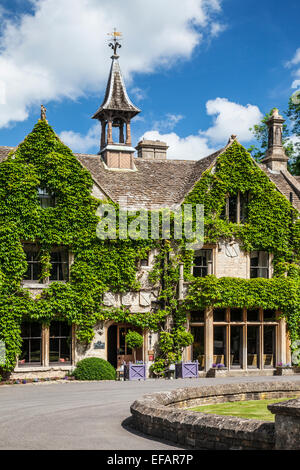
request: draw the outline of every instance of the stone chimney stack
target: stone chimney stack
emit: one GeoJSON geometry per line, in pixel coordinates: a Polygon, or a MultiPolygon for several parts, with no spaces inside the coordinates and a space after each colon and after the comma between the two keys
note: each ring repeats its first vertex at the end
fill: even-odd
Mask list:
{"type": "Polygon", "coordinates": [[[275,108],[272,113],[272,115],[267,122],[268,127],[269,131],[268,142],[268,147],[265,158],[261,162],[266,164],[269,169],[276,171],[287,170],[287,166],[288,158],[283,147],[282,143],[282,139],[283,123],[286,121],[279,114],[279,110],[275,108]]]}
{"type": "Polygon", "coordinates": [[[150,140],[144,140],[143,138],[143,140],[139,142],[136,148],[136,149],[138,153],[138,158],[157,160],[166,160],[167,156],[167,149],[169,148],[166,143],[158,140],[154,141],[150,140]]]}

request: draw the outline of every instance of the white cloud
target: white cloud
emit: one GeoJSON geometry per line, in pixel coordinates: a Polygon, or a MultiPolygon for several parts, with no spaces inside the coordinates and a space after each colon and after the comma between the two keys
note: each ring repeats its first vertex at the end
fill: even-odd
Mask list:
{"type": "Polygon", "coordinates": [[[296,65],[300,63],[300,49],[299,47],[296,51],[295,55],[294,56],[291,60],[287,62],[287,66],[291,66],[296,65]]]}
{"type": "Polygon", "coordinates": [[[219,29],[215,17],[221,10],[221,0],[100,0],[30,0],[34,10],[33,14],[24,14],[19,17],[2,17],[1,33],[0,76],[5,85],[6,104],[0,105],[0,128],[14,122],[26,120],[31,105],[67,98],[75,99],[88,93],[102,91],[105,85],[110,60],[106,41],[108,32],[116,26],[124,33],[124,48],[121,53],[122,68],[128,82],[135,72],[149,73],[162,66],[169,67],[178,59],[186,59],[190,57],[195,47],[203,41],[204,34],[210,36],[219,29]]]}
{"type": "Polygon", "coordinates": [[[249,129],[259,122],[263,116],[258,107],[253,105],[248,104],[244,106],[230,101],[225,98],[217,98],[214,100],[209,100],[206,104],[207,115],[214,116],[213,126],[209,127],[206,131],[199,130],[198,134],[181,137],[174,133],[161,133],[157,130],[148,131],[140,138],[165,141],[170,147],[168,150],[168,157],[178,159],[189,159],[196,160],[205,157],[227,143],[229,138],[232,134],[236,134],[240,142],[250,142],[254,137],[249,129]]]}
{"type": "Polygon", "coordinates": [[[292,84],[291,88],[296,89],[300,87],[300,80],[294,80],[292,84]]]}
{"type": "Polygon", "coordinates": [[[100,141],[100,128],[99,123],[92,125],[87,134],[85,135],[80,134],[73,131],[65,131],[61,132],[60,136],[59,136],[62,141],[66,145],[74,151],[80,153],[84,153],[95,147],[99,147],[100,141]]]}
{"type": "Polygon", "coordinates": [[[300,63],[300,48],[298,48],[295,53],[294,57],[289,61],[286,64],[286,66],[291,68],[296,66],[292,72],[292,75],[297,78],[292,82],[291,88],[298,88],[300,85],[300,79],[299,81],[300,75],[300,66],[298,69],[297,67],[300,63]]]}
{"type": "Polygon", "coordinates": [[[167,113],[164,117],[163,119],[155,121],[153,125],[154,130],[173,130],[179,122],[183,119],[184,119],[184,115],[178,114],[167,113]]]}
{"type": "Polygon", "coordinates": [[[148,131],[141,137],[150,140],[159,140],[163,141],[167,143],[169,147],[168,152],[168,157],[174,159],[195,160],[200,159],[212,153],[215,149],[208,144],[208,140],[206,138],[199,135],[190,135],[186,137],[180,137],[174,132],[166,134],[162,134],[157,131],[153,130],[152,131],[148,131]]]}
{"type": "Polygon", "coordinates": [[[206,105],[207,115],[214,116],[213,121],[213,125],[205,131],[201,133],[212,141],[217,143],[225,141],[232,134],[237,134],[239,139],[242,141],[247,142],[253,139],[253,135],[249,129],[259,122],[263,116],[258,107],[254,105],[248,104],[245,106],[232,102],[225,98],[215,98],[217,99],[207,101],[206,105]]]}

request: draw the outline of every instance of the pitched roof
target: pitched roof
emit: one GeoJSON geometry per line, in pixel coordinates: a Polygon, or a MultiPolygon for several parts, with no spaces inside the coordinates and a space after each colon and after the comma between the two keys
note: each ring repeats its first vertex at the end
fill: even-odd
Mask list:
{"type": "Polygon", "coordinates": [[[139,113],[140,109],[135,106],[131,101],[128,96],[117,57],[118,56],[112,56],[112,63],[104,99],[102,104],[93,116],[92,119],[99,119],[101,115],[104,110],[111,111],[121,111],[130,112],[132,117],[139,113]]]}
{"type": "Polygon", "coordinates": [[[259,164],[260,168],[265,172],[271,181],[275,184],[277,188],[292,204],[300,212],[300,181],[295,178],[287,171],[274,172],[269,170],[265,164],[259,164]]]}
{"type": "MultiPolygon", "coordinates": [[[[81,154],[74,154],[85,168],[89,170],[95,182],[108,197],[117,202],[120,197],[127,197],[129,207],[133,209],[144,208],[149,208],[154,205],[161,207],[173,207],[181,203],[186,195],[190,192],[203,173],[212,166],[217,158],[228,146],[198,161],[184,160],[155,160],[136,158],[134,160],[136,171],[129,171],[123,170],[117,171],[107,169],[99,155],[81,154]]],[[[275,172],[269,170],[265,164],[259,164],[259,166],[282,194],[290,201],[292,197],[292,205],[300,212],[300,176],[295,177],[287,171],[275,172]]],[[[5,160],[14,147],[0,146],[0,162],[5,160]]]]}
{"type": "Polygon", "coordinates": [[[5,160],[11,151],[15,149],[15,147],[0,146],[0,163],[5,160]]]}

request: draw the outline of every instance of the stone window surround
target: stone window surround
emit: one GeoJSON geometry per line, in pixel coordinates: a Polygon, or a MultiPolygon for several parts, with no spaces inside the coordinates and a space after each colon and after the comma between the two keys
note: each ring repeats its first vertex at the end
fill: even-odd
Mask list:
{"type": "MultiPolygon", "coordinates": [[[[214,362],[213,346],[214,326],[226,326],[226,362],[228,370],[232,369],[236,370],[236,367],[231,368],[230,359],[230,326],[243,326],[243,351],[246,351],[247,345],[247,326],[260,326],[260,337],[259,366],[256,370],[266,370],[263,366],[263,329],[265,325],[275,326],[276,330],[276,354],[274,368],[278,362],[286,363],[290,355],[288,342],[286,340],[286,323],[284,319],[280,318],[281,312],[276,310],[276,321],[263,321],[263,309],[259,307],[259,321],[253,322],[247,321],[247,309],[243,307],[243,321],[239,322],[230,322],[230,308],[226,308],[226,320],[223,322],[213,322],[213,308],[206,308],[204,314],[204,322],[191,322],[189,312],[187,315],[187,329],[189,332],[192,326],[200,326],[204,327],[204,340],[205,362],[204,367],[205,371],[209,370],[214,362]]],[[[192,346],[187,347],[183,358],[187,360],[192,360],[192,346]]],[[[247,356],[244,352],[243,357],[241,370],[248,370],[253,368],[247,366],[247,356]]]]}
{"type": "MultiPolygon", "coordinates": [[[[49,285],[54,282],[58,282],[62,283],[69,282],[63,280],[57,281],[53,281],[48,278],[47,278],[40,281],[36,280],[22,280],[22,287],[30,289],[43,289],[44,287],[49,285]]],[[[74,262],[74,253],[69,250],[68,251],[68,272],[70,276],[70,271],[71,267],[74,262]]],[[[23,242],[23,246],[31,247],[37,247],[37,244],[28,242],[23,242]]],[[[66,248],[62,246],[52,247],[52,252],[59,251],[66,248]]]]}
{"type": "MultiPolygon", "coordinates": [[[[237,199],[237,209],[236,207],[237,214],[237,218],[236,223],[241,224],[243,224],[244,223],[240,221],[240,215],[241,203],[241,199],[240,194],[241,196],[241,191],[238,191],[237,195],[236,193],[237,199]]],[[[225,216],[228,220],[229,218],[229,199],[231,195],[229,194],[226,195],[225,214],[225,216]]]]}
{"type": "Polygon", "coordinates": [[[71,350],[71,363],[50,363],[49,358],[50,334],[50,327],[47,325],[42,325],[41,351],[41,364],[18,365],[18,361],[14,372],[29,371],[35,371],[50,367],[68,370],[72,369],[75,362],[75,347],[76,341],[75,332],[76,328],[74,324],[72,325],[71,336],[72,341],[71,350]]]}
{"type": "MultiPolygon", "coordinates": [[[[218,258],[219,244],[206,244],[200,249],[207,250],[212,250],[212,260],[211,273],[209,273],[218,277],[217,275],[218,271],[218,258]]],[[[273,265],[273,257],[274,257],[273,253],[268,253],[269,255],[269,279],[273,277],[274,270],[273,265]]],[[[251,253],[249,252],[250,253],[246,253],[247,259],[247,275],[246,279],[250,279],[251,259],[251,253]]],[[[193,274],[193,264],[191,267],[191,274],[193,274]]],[[[263,251],[261,250],[252,250],[255,251],[263,251]]],[[[197,250],[195,251],[199,251],[201,250],[197,250]]]]}

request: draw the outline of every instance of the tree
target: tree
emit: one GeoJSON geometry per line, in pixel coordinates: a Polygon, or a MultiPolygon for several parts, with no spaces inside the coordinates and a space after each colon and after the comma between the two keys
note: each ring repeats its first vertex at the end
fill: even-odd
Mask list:
{"type": "MultiPolygon", "coordinates": [[[[259,146],[253,145],[248,149],[248,151],[256,161],[260,162],[264,157],[268,147],[268,127],[267,122],[270,118],[272,114],[274,108],[262,118],[260,123],[251,128],[250,129],[257,140],[259,146]]],[[[290,135],[287,124],[283,125],[282,143],[286,153],[291,161],[290,168],[291,172],[293,168],[294,154],[294,146],[290,139],[290,135]]]]}
{"type": "Polygon", "coordinates": [[[290,99],[289,102],[287,113],[292,125],[292,133],[296,140],[294,144],[294,156],[293,160],[291,164],[291,169],[294,175],[300,175],[300,90],[299,90],[293,94],[290,99]]]}
{"type": "Polygon", "coordinates": [[[142,347],[143,343],[143,336],[137,332],[136,331],[132,331],[130,330],[127,334],[125,338],[126,344],[133,350],[134,358],[134,362],[136,362],[136,349],[142,347]]]}

